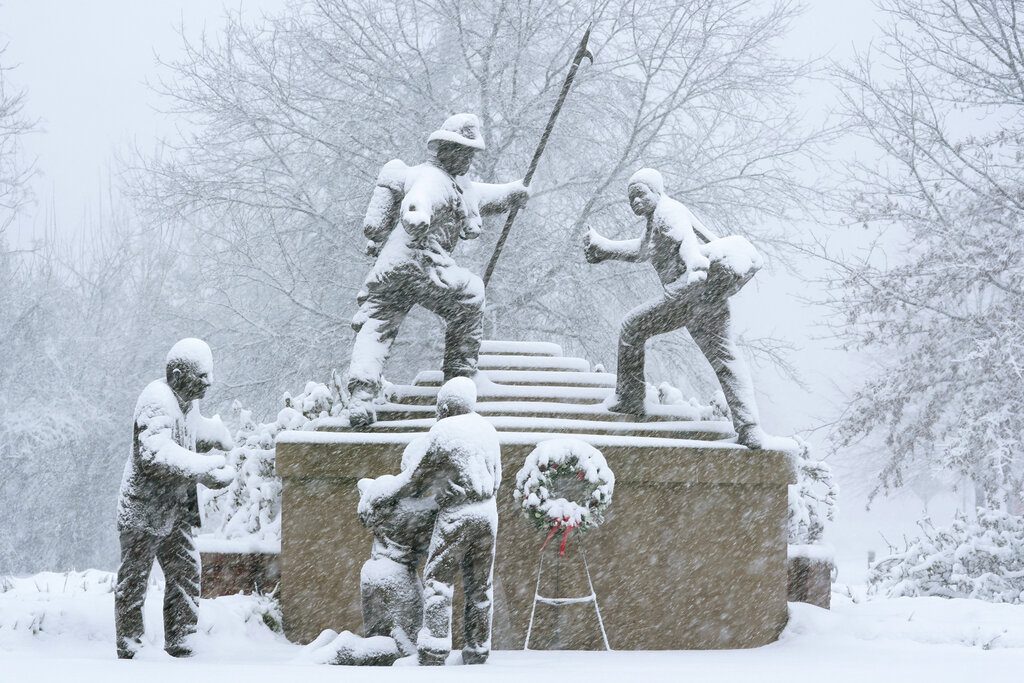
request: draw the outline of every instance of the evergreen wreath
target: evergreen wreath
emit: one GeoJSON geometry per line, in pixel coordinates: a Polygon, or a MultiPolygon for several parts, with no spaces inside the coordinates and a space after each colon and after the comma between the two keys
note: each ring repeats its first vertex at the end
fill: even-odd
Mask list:
{"type": "Polygon", "coordinates": [[[541,441],[527,458],[516,476],[516,485],[513,495],[526,517],[539,529],[549,533],[544,545],[559,531],[564,532],[560,550],[563,555],[570,530],[584,531],[598,526],[604,521],[604,514],[611,502],[614,488],[614,475],[601,452],[586,442],[571,437],[541,441]]]}

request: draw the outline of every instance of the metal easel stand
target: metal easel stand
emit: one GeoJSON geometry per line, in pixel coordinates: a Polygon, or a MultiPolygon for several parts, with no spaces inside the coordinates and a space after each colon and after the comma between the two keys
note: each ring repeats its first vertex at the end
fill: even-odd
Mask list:
{"type": "Polygon", "coordinates": [[[543,570],[544,558],[544,547],[539,554],[537,577],[534,598],[528,625],[524,646],[523,650],[528,650],[533,627],[537,603],[558,607],[576,604],[592,603],[596,614],[605,650],[611,650],[600,610],[597,596],[592,581],[585,551],[580,545],[579,550],[581,554],[584,569],[589,588],[591,594],[580,597],[546,597],[540,595],[539,590],[543,570]]]}

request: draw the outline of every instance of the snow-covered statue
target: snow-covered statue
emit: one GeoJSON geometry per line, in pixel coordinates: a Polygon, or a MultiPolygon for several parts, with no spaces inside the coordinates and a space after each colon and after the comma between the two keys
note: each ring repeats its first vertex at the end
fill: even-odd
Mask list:
{"type": "Polygon", "coordinates": [[[427,434],[411,442],[404,452],[400,474],[360,480],[359,516],[375,533],[370,557],[361,570],[361,587],[365,638],[345,632],[335,637],[327,631],[312,646],[323,654],[318,659],[336,664],[389,665],[401,657],[416,654],[421,665],[443,664],[452,649],[452,600],[455,581],[460,572],[465,598],[463,663],[483,664],[490,653],[493,591],[492,582],[497,524],[496,494],[501,478],[500,449],[496,430],[475,411],[476,388],[471,379],[459,377],[449,381],[438,391],[437,422],[427,434]],[[426,555],[422,582],[417,575],[417,564],[426,555]]]}
{"type": "Polygon", "coordinates": [[[475,375],[480,344],[485,293],[481,278],[455,263],[451,253],[461,239],[474,239],[482,233],[482,215],[501,213],[526,202],[529,192],[521,181],[495,185],[468,180],[466,176],[475,154],[485,148],[478,118],[472,114],[451,115],[428,139],[429,159],[411,168],[398,159],[390,161],[381,169],[364,220],[364,233],[369,240],[368,253],[377,258],[357,298],[360,307],[352,322],[356,335],[348,377],[350,424],[360,427],[374,422],[373,400],[380,391],[382,371],[401,324],[413,305],[418,304],[442,317],[447,322],[443,369],[445,379],[475,375]]]}
{"type": "Polygon", "coordinates": [[[221,454],[203,454],[212,449],[227,450],[233,447],[231,436],[219,417],[205,418],[198,412],[197,401],[203,398],[211,382],[212,356],[209,346],[201,340],[189,338],[176,343],[166,357],[165,378],[152,381],[139,396],[134,413],[134,433],[131,453],[125,468],[118,501],[117,526],[120,538],[121,560],[114,597],[117,653],[120,658],[133,658],[142,643],[144,598],[154,559],[159,562],[166,579],[164,598],[164,648],[170,655],[183,658],[192,654],[187,639],[196,629],[200,587],[200,562],[193,535],[200,522],[196,484],[218,489],[228,485],[235,474],[221,454]]]}
{"type": "Polygon", "coordinates": [[[609,410],[642,415],[645,410],[645,344],[652,337],[685,327],[716,373],[730,410],[738,442],[754,449],[762,448],[765,436],[760,426],[750,373],[736,346],[731,330],[730,296],[739,290],[763,264],[761,258],[749,241],[739,236],[717,238],[682,204],[666,194],[662,176],[657,170],[646,168],[636,172],[628,181],[628,199],[635,214],[647,219],[643,236],[633,240],[612,241],[590,230],[585,237],[584,245],[587,262],[596,263],[609,259],[634,262],[651,261],[664,287],[663,295],[634,309],[623,320],[618,347],[616,397],[609,410]]]}

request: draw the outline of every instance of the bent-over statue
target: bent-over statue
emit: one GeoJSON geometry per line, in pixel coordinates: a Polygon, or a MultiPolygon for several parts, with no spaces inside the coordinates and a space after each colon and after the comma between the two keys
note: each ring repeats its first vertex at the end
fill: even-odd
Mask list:
{"type": "Polygon", "coordinates": [[[716,373],[726,399],[739,443],[754,449],[762,448],[765,435],[761,428],[749,370],[738,350],[731,332],[730,296],[739,290],[761,266],[761,258],[747,240],[738,236],[716,238],[683,204],[665,194],[663,177],[657,170],[646,168],[636,172],[628,181],[628,199],[635,214],[647,219],[643,236],[630,240],[609,240],[590,229],[584,238],[586,261],[593,263],[609,260],[652,263],[663,285],[663,295],[628,312],[622,324],[618,345],[616,398],[609,410],[640,415],[645,412],[645,344],[652,337],[685,327],[716,373]]]}
{"type": "Polygon", "coordinates": [[[211,383],[212,355],[209,346],[201,340],[188,338],[177,342],[166,356],[165,377],[151,382],[140,395],[135,408],[132,450],[124,471],[117,509],[117,526],[120,539],[121,559],[114,596],[117,655],[121,658],[132,659],[143,642],[143,603],[154,558],[159,563],[165,576],[164,613],[165,652],[176,657],[191,656],[188,637],[196,631],[200,590],[200,559],[194,543],[194,528],[200,526],[197,483],[216,489],[229,485],[235,474],[222,455],[202,453],[214,449],[227,451],[234,447],[231,436],[220,419],[201,416],[196,402],[204,396],[211,383]]]}
{"type": "Polygon", "coordinates": [[[364,638],[345,631],[330,642],[317,643],[329,653],[325,661],[345,665],[391,665],[400,657],[416,655],[421,665],[443,665],[452,648],[452,600],[455,581],[461,577],[465,603],[462,659],[465,664],[483,664],[490,654],[493,607],[493,569],[498,518],[495,498],[501,479],[500,446],[495,428],[475,411],[476,385],[469,378],[456,377],[444,384],[438,392],[436,425],[405,447],[400,474],[360,480],[359,517],[374,532],[370,558],[363,565],[360,577],[364,638]],[[417,572],[418,564],[425,559],[422,581],[417,572]]]}

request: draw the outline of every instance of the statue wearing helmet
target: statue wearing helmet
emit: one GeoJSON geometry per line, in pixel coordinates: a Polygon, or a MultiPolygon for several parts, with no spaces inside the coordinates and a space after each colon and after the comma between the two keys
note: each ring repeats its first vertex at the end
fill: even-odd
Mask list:
{"type": "Polygon", "coordinates": [[[445,379],[475,375],[480,344],[485,296],[483,282],[477,275],[456,264],[451,254],[460,239],[473,239],[481,235],[483,215],[502,213],[525,203],[530,193],[523,183],[490,184],[471,181],[466,176],[476,152],[486,149],[478,118],[472,114],[451,115],[428,139],[429,159],[411,168],[399,160],[391,160],[381,169],[364,221],[364,235],[369,239],[368,253],[377,259],[357,297],[360,307],[352,322],[356,335],[348,376],[350,424],[361,427],[374,422],[373,400],[380,391],[383,368],[402,322],[415,303],[441,316],[447,322],[443,369],[445,379]]]}

